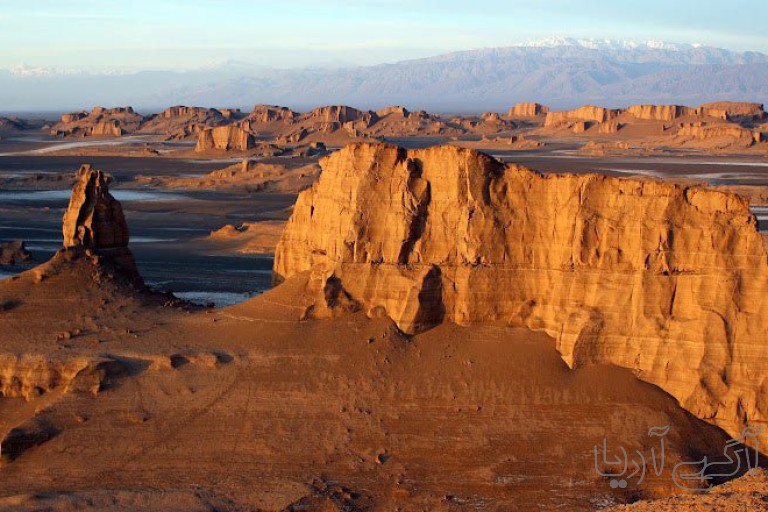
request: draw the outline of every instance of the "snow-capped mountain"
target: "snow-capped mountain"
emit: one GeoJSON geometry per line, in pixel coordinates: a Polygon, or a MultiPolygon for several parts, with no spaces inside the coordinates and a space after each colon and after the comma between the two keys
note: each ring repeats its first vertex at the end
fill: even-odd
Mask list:
{"type": "Polygon", "coordinates": [[[620,106],[639,102],[695,104],[715,100],[768,101],[768,55],[756,52],[740,52],[699,45],[649,41],[641,42],[594,39],[551,38],[546,40],[505,47],[464,51],[382,65],[328,69],[273,69],[242,62],[230,62],[189,72],[150,71],[112,75],[88,73],[54,74],[26,71],[22,73],[0,72],[0,111],[87,108],[94,104],[127,105],[149,110],[180,103],[210,106],[237,106],[247,108],[256,103],[275,103],[302,109],[323,104],[347,104],[363,108],[374,108],[394,104],[437,111],[460,111],[505,110],[516,101],[541,101],[555,108],[568,108],[586,103],[620,106]]]}

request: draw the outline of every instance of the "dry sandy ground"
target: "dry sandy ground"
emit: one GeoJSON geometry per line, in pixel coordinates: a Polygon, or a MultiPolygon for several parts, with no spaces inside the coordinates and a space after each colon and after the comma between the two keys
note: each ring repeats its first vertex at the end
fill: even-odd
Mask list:
{"type": "Polygon", "coordinates": [[[447,510],[550,510],[557,507],[578,510],[673,492],[670,474],[650,479],[639,489],[613,490],[594,471],[593,447],[603,440],[648,453],[648,427],[670,424],[668,462],[720,453],[727,436],[680,409],[672,398],[621,369],[598,366],[569,371],[545,334],[495,325],[464,327],[445,325],[411,338],[401,335],[388,319],[370,319],[357,313],[326,320],[301,320],[305,307],[297,298],[306,281],[296,278],[249,302],[228,309],[195,311],[165,304],[165,298],[136,292],[110,269],[75,254],[0,284],[0,331],[4,333],[0,372],[5,398],[0,399],[0,435],[3,439],[3,459],[0,468],[0,510],[447,510]]]}

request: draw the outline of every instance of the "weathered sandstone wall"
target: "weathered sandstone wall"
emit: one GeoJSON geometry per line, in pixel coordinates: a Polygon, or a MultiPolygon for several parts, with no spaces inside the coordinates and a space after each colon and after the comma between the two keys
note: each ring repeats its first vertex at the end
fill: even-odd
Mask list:
{"type": "Polygon", "coordinates": [[[232,150],[243,151],[254,148],[256,143],[253,135],[239,126],[229,125],[210,128],[201,131],[198,136],[198,140],[195,151],[200,152],[208,150],[232,150]]]}
{"type": "Polygon", "coordinates": [[[549,112],[549,108],[546,106],[538,103],[528,102],[516,103],[509,111],[507,116],[512,117],[535,117],[549,112]]]}
{"type": "Polygon", "coordinates": [[[574,110],[561,112],[548,112],[545,121],[545,126],[559,126],[567,123],[571,121],[590,121],[598,123],[609,121],[621,114],[621,111],[619,110],[587,105],[578,108],[574,110]]]}
{"type": "Polygon", "coordinates": [[[371,314],[387,313],[405,332],[416,332],[445,321],[466,325],[477,322],[502,321],[545,331],[553,337],[564,360],[572,366],[595,362],[610,363],[635,370],[639,377],[663,388],[694,414],[737,434],[745,424],[764,424],[768,418],[768,255],[746,201],[736,196],[712,190],[663,183],[592,175],[540,175],[523,167],[503,165],[489,156],[450,146],[408,151],[385,144],[356,144],[323,159],[321,177],[312,188],[301,193],[276,251],[275,272],[279,279],[310,271],[310,295],[315,297],[314,313],[328,312],[339,306],[362,307],[371,314]]]}
{"type": "Polygon", "coordinates": [[[697,110],[693,108],[676,105],[633,105],[628,108],[626,112],[639,119],[646,120],[671,121],[680,117],[697,115],[697,110]]]}

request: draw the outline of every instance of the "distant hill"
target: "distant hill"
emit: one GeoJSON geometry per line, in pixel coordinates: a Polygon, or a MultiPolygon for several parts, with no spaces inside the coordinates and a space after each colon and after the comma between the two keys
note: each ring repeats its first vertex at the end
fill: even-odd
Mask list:
{"type": "Polygon", "coordinates": [[[376,108],[392,104],[435,111],[463,111],[504,110],[517,101],[540,101],[556,108],[569,108],[586,103],[619,106],[640,102],[693,104],[715,100],[768,101],[768,55],[756,52],[737,52],[711,47],[670,43],[559,39],[552,39],[513,47],[472,50],[389,64],[335,69],[308,69],[278,70],[237,62],[189,72],[148,71],[129,74],[58,73],[47,70],[21,68],[13,71],[0,71],[0,110],[47,110],[83,108],[95,105],[131,105],[139,109],[148,110],[179,103],[194,105],[249,107],[257,103],[274,103],[302,109],[317,105],[342,103],[364,108],[376,108]]]}

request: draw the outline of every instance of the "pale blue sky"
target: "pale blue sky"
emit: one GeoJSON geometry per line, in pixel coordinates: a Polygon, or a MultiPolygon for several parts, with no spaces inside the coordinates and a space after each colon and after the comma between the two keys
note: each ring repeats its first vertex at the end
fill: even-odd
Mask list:
{"type": "Polygon", "coordinates": [[[246,61],[269,66],[290,67],[313,65],[375,64],[438,54],[449,51],[509,45],[519,42],[557,36],[644,40],[649,39],[704,44],[740,50],[768,51],[768,36],[764,26],[768,13],[768,0],[500,0],[274,0],[0,0],[0,69],[20,65],[85,69],[191,69],[227,60],[246,61]]]}

